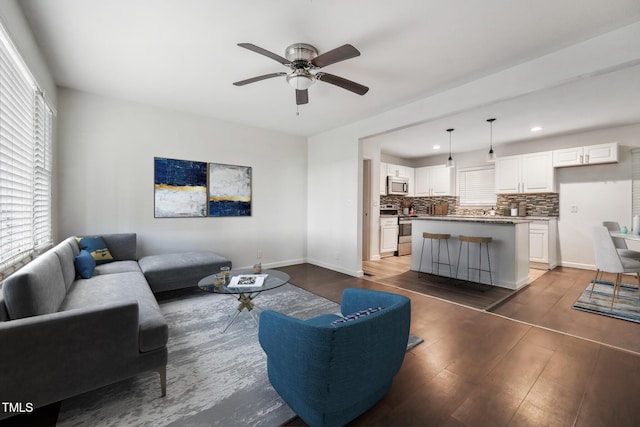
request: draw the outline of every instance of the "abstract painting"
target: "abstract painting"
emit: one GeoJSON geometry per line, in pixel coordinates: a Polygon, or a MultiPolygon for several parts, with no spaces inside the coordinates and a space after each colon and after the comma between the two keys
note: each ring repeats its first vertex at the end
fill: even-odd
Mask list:
{"type": "Polygon", "coordinates": [[[251,216],[251,181],[252,171],[251,167],[209,163],[209,217],[237,216],[251,216]]]}
{"type": "Polygon", "coordinates": [[[154,173],[155,218],[186,217],[207,217],[207,162],[200,162],[154,157],[155,166],[154,173]]]}

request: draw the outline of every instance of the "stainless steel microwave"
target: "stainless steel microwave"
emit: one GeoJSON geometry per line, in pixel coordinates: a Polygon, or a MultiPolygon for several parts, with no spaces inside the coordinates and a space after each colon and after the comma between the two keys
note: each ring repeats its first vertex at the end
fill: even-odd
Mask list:
{"type": "Polygon", "coordinates": [[[408,194],[408,178],[402,177],[392,176],[388,176],[387,185],[387,194],[394,195],[404,195],[408,194]]]}

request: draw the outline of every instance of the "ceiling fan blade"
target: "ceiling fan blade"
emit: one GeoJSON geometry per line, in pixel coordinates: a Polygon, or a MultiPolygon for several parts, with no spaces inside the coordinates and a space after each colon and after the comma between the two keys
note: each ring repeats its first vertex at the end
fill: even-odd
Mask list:
{"type": "Polygon", "coordinates": [[[322,72],[315,74],[316,79],[322,81],[335,85],[355,93],[359,95],[363,95],[367,93],[369,89],[368,87],[362,85],[344,78],[334,75],[322,72]]]}
{"type": "Polygon", "coordinates": [[[301,90],[296,89],[296,104],[299,105],[307,104],[308,102],[308,91],[307,89],[301,90]]]}
{"type": "Polygon", "coordinates": [[[330,51],[324,53],[318,56],[311,61],[312,64],[317,67],[320,68],[348,59],[359,56],[360,52],[353,46],[349,44],[344,45],[330,51]]]}
{"type": "Polygon", "coordinates": [[[267,74],[251,78],[239,81],[233,83],[233,85],[240,86],[241,86],[259,81],[267,79],[286,75],[288,73],[282,72],[277,72],[279,73],[275,73],[267,74]]]}
{"type": "Polygon", "coordinates": [[[288,65],[292,63],[285,58],[278,55],[267,50],[250,43],[238,43],[238,46],[242,47],[270,58],[284,65],[288,65]]]}

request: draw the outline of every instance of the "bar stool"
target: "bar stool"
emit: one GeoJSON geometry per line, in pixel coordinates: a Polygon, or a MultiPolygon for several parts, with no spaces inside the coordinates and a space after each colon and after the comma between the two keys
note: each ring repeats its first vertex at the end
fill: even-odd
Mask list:
{"type": "Polygon", "coordinates": [[[421,254],[420,258],[419,271],[418,277],[421,277],[420,273],[422,272],[422,263],[424,248],[425,241],[430,238],[431,252],[432,273],[434,273],[434,265],[438,266],[437,267],[437,273],[439,276],[439,265],[447,265],[449,268],[449,277],[452,277],[452,271],[450,261],[449,249],[448,240],[450,238],[450,234],[438,234],[423,232],[423,238],[421,254]],[[448,263],[440,262],[440,245],[442,240],[445,240],[447,248],[447,253],[448,263]],[[434,244],[434,240],[438,242],[438,251],[437,260],[434,261],[433,250],[434,244]]]}
{"type": "Polygon", "coordinates": [[[461,235],[457,238],[460,242],[458,261],[456,272],[456,278],[458,278],[458,272],[460,263],[460,259],[463,243],[467,243],[467,281],[470,277],[470,270],[478,270],[478,282],[481,282],[481,272],[489,272],[490,284],[493,286],[489,252],[489,244],[493,239],[490,237],[467,236],[461,235]],[[478,268],[470,267],[469,250],[469,245],[472,243],[479,243],[479,248],[478,252],[479,260],[478,268]],[[483,242],[486,246],[488,269],[482,269],[482,246],[483,242]]]}

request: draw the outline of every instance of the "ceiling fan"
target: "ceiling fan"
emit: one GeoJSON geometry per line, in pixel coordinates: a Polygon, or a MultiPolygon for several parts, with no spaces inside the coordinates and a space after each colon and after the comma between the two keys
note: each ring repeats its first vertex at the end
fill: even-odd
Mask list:
{"type": "Polygon", "coordinates": [[[285,51],[285,57],[276,54],[250,43],[241,43],[237,45],[270,58],[290,68],[289,72],[279,72],[267,74],[232,83],[237,86],[241,86],[270,78],[285,76],[287,81],[296,91],[296,105],[308,104],[308,88],[317,80],[332,84],[360,95],[366,94],[370,88],[357,83],[335,75],[323,72],[318,72],[314,74],[311,72],[329,65],[355,57],[359,56],[360,52],[349,43],[319,55],[316,48],[308,44],[298,43],[288,46],[285,51]]]}

